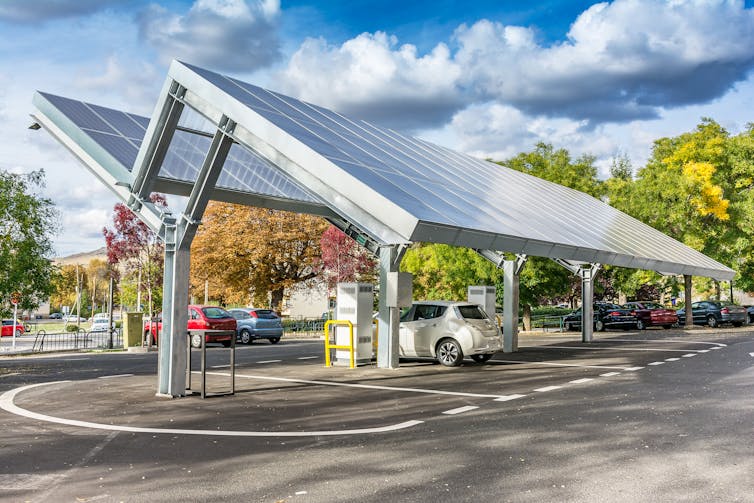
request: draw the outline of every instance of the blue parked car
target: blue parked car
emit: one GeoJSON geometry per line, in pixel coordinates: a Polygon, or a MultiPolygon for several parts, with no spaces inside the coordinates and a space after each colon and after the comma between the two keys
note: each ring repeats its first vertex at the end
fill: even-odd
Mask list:
{"type": "MultiPolygon", "coordinates": [[[[692,303],[692,307],[693,323],[699,325],[708,325],[713,328],[725,323],[730,323],[736,327],[741,326],[747,322],[748,317],[746,309],[742,306],[735,305],[726,301],[702,301],[692,303]]],[[[677,312],[680,326],[685,325],[685,309],[681,308],[677,312]]]]}
{"type": "Polygon", "coordinates": [[[253,308],[235,308],[227,310],[236,319],[237,325],[237,340],[244,344],[250,344],[253,340],[260,339],[268,339],[271,344],[277,344],[283,335],[283,328],[281,319],[275,312],[269,309],[253,308]]]}

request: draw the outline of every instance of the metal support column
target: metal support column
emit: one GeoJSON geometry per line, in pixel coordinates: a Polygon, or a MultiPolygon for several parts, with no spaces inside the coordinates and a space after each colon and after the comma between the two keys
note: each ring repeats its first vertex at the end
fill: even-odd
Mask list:
{"type": "Polygon", "coordinates": [[[387,291],[391,288],[397,288],[397,285],[387,283],[394,280],[394,276],[387,273],[399,271],[400,263],[406,248],[398,245],[379,247],[379,279],[380,283],[379,300],[379,312],[378,316],[379,322],[377,358],[377,368],[398,368],[399,364],[399,308],[387,306],[387,291]]]}
{"type": "Polygon", "coordinates": [[[233,142],[231,135],[236,123],[223,116],[195,182],[184,212],[177,222],[171,217],[163,219],[165,239],[165,267],[163,285],[163,332],[159,347],[158,396],[169,396],[174,397],[186,395],[186,370],[187,362],[186,353],[188,312],[187,314],[190,264],[190,246],[210,197],[233,142]]]}
{"type": "Polygon", "coordinates": [[[526,255],[517,255],[514,260],[504,260],[502,264],[504,279],[503,306],[503,353],[509,353],[518,351],[518,326],[519,296],[519,281],[520,273],[526,261],[526,255]]]}
{"type": "Polygon", "coordinates": [[[684,328],[693,328],[693,311],[691,307],[692,301],[692,275],[684,275],[684,303],[685,315],[684,328]]]}
{"type": "Polygon", "coordinates": [[[561,259],[552,259],[554,261],[581,278],[582,288],[582,342],[592,342],[593,336],[593,299],[594,295],[593,284],[595,278],[601,267],[601,264],[574,263],[561,259]]]}

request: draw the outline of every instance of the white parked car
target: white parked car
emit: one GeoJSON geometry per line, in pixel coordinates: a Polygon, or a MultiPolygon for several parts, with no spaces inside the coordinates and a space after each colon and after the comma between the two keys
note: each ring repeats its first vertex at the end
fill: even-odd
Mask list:
{"type": "MultiPolygon", "coordinates": [[[[97,317],[95,316],[92,320],[91,326],[90,328],[90,332],[102,332],[108,330],[108,318],[97,317]]],[[[113,324],[114,327],[114,321],[113,324]]]]}
{"type": "Polygon", "coordinates": [[[478,305],[466,302],[432,301],[415,302],[401,317],[400,330],[400,357],[434,357],[445,366],[459,366],[466,355],[475,361],[481,363],[488,361],[494,353],[502,350],[502,338],[498,326],[478,305]]]}
{"type": "Polygon", "coordinates": [[[77,318],[78,317],[74,314],[71,314],[63,316],[62,320],[66,323],[76,324],[79,323],[83,323],[87,321],[87,318],[82,316],[77,318]]]}

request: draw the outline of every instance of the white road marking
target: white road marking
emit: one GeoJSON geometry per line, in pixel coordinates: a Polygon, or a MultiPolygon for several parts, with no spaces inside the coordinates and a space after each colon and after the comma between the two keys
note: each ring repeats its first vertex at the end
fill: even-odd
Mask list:
{"type": "Polygon", "coordinates": [[[721,344],[722,345],[718,346],[710,348],[710,349],[715,350],[722,349],[722,347],[727,347],[727,345],[721,344]]]}
{"type": "Polygon", "coordinates": [[[666,359],[665,360],[665,361],[670,362],[677,361],[681,359],[679,358],[668,358],[666,359]]]}
{"type": "Polygon", "coordinates": [[[13,373],[4,374],[0,374],[0,377],[7,377],[20,375],[20,373],[16,372],[11,372],[13,373]]]}
{"type": "Polygon", "coordinates": [[[126,374],[112,375],[104,376],[100,376],[99,379],[106,379],[124,377],[131,377],[135,375],[133,374],[130,373],[126,374]]]}
{"type": "MultiPolygon", "coordinates": [[[[307,380],[267,376],[241,374],[237,374],[236,377],[241,378],[265,380],[318,385],[367,389],[408,392],[415,393],[432,394],[469,397],[490,398],[502,398],[503,396],[499,395],[458,392],[413,388],[396,387],[372,385],[347,383],[342,383],[329,381],[307,380]]],[[[207,372],[208,375],[228,376],[230,374],[213,372],[207,372]]]]}
{"type": "Polygon", "coordinates": [[[509,401],[525,397],[527,395],[523,394],[514,394],[512,395],[502,396],[494,400],[495,401],[499,401],[503,402],[505,401],[509,401]]]}
{"type": "Polygon", "coordinates": [[[647,365],[654,366],[661,365],[665,363],[664,361],[657,361],[655,362],[650,363],[647,365]]]}
{"type": "Polygon", "coordinates": [[[706,353],[710,351],[709,349],[704,349],[706,350],[698,350],[698,353],[706,353]]]}
{"type": "Polygon", "coordinates": [[[562,388],[562,386],[559,386],[556,385],[552,386],[548,386],[540,388],[535,389],[532,391],[539,392],[546,392],[562,388]]]}
{"type": "Polygon", "coordinates": [[[623,369],[626,371],[635,371],[643,369],[645,367],[639,366],[635,366],[637,367],[630,367],[623,369]]]}
{"type": "Polygon", "coordinates": [[[645,348],[637,348],[615,347],[584,347],[578,346],[574,347],[566,346],[528,346],[525,348],[552,349],[564,349],[587,350],[605,350],[628,351],[646,351],[669,352],[683,352],[696,351],[698,350],[680,349],[645,348]]]}
{"type": "Polygon", "coordinates": [[[477,406],[463,406],[465,407],[461,407],[442,412],[442,414],[450,415],[454,415],[466,412],[480,408],[477,406]]]}
{"type": "Polygon", "coordinates": [[[754,357],[754,352],[750,352],[749,355],[753,357],[754,357]]]}
{"type": "Polygon", "coordinates": [[[609,373],[600,374],[601,377],[610,377],[618,375],[620,375],[620,373],[618,372],[607,372],[609,373]]]}
{"type": "Polygon", "coordinates": [[[569,383],[574,384],[580,384],[588,382],[594,380],[593,378],[580,378],[582,379],[578,379],[570,381],[569,382],[569,383]]]}
{"type": "Polygon", "coordinates": [[[319,358],[319,356],[308,356],[304,357],[299,357],[296,359],[300,360],[304,360],[313,359],[319,358]]]}
{"type": "Polygon", "coordinates": [[[602,366],[588,365],[572,364],[551,362],[533,361],[511,360],[496,360],[490,360],[490,362],[503,363],[514,363],[531,364],[535,364],[549,366],[573,367],[586,368],[611,369],[623,370],[625,367],[609,366],[602,366]]]}
{"type": "MultiPolygon", "coordinates": [[[[216,369],[219,368],[229,368],[230,366],[230,364],[224,364],[222,365],[217,365],[209,367],[210,368],[216,369]]],[[[195,372],[197,371],[192,371],[195,372]]]]}
{"type": "Polygon", "coordinates": [[[121,425],[106,424],[60,418],[30,411],[16,406],[14,402],[15,396],[23,391],[38,387],[69,382],[71,381],[55,381],[46,383],[41,383],[24,386],[8,391],[0,395],[0,408],[14,414],[36,420],[85,428],[113,431],[117,432],[121,431],[137,433],[195,435],[248,437],[300,437],[323,436],[354,435],[372,433],[390,432],[415,426],[423,423],[423,421],[413,420],[386,426],[369,428],[344,430],[330,430],[303,432],[299,431],[291,432],[265,432],[243,431],[205,430],[136,427],[121,425]]]}
{"type": "Polygon", "coordinates": [[[268,360],[264,361],[258,361],[254,363],[260,364],[277,363],[283,361],[281,360],[268,360]]]}
{"type": "Polygon", "coordinates": [[[697,355],[694,353],[688,353],[690,354],[686,354],[682,355],[682,357],[687,358],[691,357],[695,357],[697,355]]]}
{"type": "Polygon", "coordinates": [[[701,341],[676,340],[668,339],[609,339],[609,341],[622,342],[638,342],[661,343],[672,343],[695,344],[703,344],[715,346],[720,347],[726,347],[727,345],[722,343],[701,341]]]}

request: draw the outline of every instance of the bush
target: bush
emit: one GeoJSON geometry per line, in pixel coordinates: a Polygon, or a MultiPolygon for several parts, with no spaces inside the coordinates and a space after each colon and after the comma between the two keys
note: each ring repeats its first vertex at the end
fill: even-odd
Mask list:
{"type": "Polygon", "coordinates": [[[65,327],[65,331],[68,332],[76,332],[80,329],[79,328],[77,325],[73,324],[67,324],[65,327]]]}

